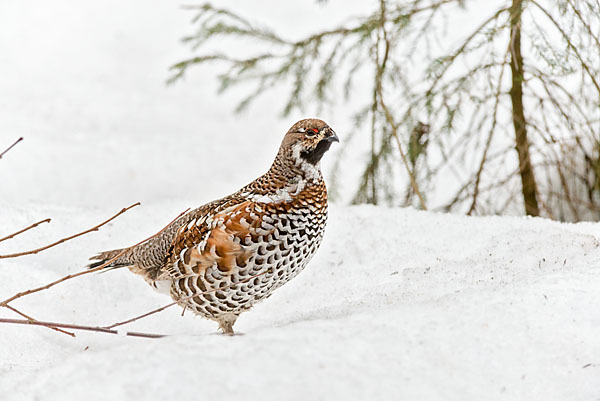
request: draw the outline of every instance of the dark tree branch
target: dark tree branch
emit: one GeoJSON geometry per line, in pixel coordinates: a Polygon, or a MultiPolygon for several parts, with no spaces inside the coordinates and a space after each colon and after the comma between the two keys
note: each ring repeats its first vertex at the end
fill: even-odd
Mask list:
{"type": "Polygon", "coordinates": [[[530,147],[527,132],[527,125],[524,113],[523,96],[523,85],[524,75],[523,60],[521,52],[521,30],[522,0],[513,0],[510,12],[511,30],[510,43],[512,86],[510,93],[513,110],[512,116],[516,139],[515,144],[519,159],[519,168],[522,186],[522,191],[526,215],[539,216],[539,208],[537,196],[537,184],[531,162],[530,147]]]}
{"type": "Polygon", "coordinates": [[[0,153],[0,159],[9,151],[20,142],[25,138],[21,137],[20,137],[11,145],[5,150],[4,151],[0,153]]]}

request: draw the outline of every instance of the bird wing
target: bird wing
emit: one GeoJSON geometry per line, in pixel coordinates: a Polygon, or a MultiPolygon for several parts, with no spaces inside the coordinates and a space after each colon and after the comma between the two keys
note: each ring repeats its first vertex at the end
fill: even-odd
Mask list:
{"type": "Polygon", "coordinates": [[[175,279],[193,275],[203,274],[208,268],[216,268],[223,274],[232,273],[236,268],[244,267],[252,254],[253,248],[252,244],[256,244],[260,236],[267,236],[274,231],[274,227],[265,221],[264,205],[242,198],[234,198],[223,203],[210,212],[199,216],[180,228],[175,237],[164,272],[158,279],[175,279]]]}

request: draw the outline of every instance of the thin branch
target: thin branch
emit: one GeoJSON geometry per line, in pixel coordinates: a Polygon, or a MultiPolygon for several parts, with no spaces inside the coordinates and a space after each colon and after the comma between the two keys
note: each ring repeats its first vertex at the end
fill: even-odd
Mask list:
{"type": "Polygon", "coordinates": [[[394,120],[391,112],[384,101],[383,96],[383,88],[382,81],[390,51],[390,40],[387,35],[385,27],[386,18],[385,1],[381,0],[380,5],[381,18],[380,19],[380,29],[383,37],[378,36],[378,40],[383,40],[384,48],[383,58],[380,64],[378,59],[377,61],[377,69],[375,90],[380,104],[384,112],[386,119],[391,127],[393,135],[396,141],[403,163],[409,177],[413,189],[417,195],[421,206],[424,210],[428,210],[421,194],[413,173],[411,170],[402,147],[397,131],[397,127],[394,120]]]}
{"type": "Polygon", "coordinates": [[[498,118],[497,114],[500,101],[500,97],[502,93],[502,82],[505,69],[505,65],[510,48],[510,44],[504,55],[504,63],[500,72],[497,83],[497,89],[495,94],[493,111],[492,116],[492,123],[484,148],[478,171],[477,172],[475,180],[472,202],[467,215],[471,215],[476,210],[477,200],[479,193],[479,187],[481,178],[487,158],[487,155],[496,129],[498,118]]]}
{"type": "Polygon", "coordinates": [[[439,8],[447,4],[452,3],[460,3],[461,0],[443,0],[421,7],[417,7],[414,5],[419,3],[417,2],[413,3],[413,8],[406,13],[402,13],[403,9],[399,7],[396,11],[400,11],[399,15],[392,19],[392,22],[396,23],[403,19],[409,18],[415,15],[425,11],[431,11],[435,12],[439,8]]]}
{"type": "Polygon", "coordinates": [[[110,218],[99,224],[87,230],[81,232],[77,234],[67,237],[53,243],[40,248],[28,251],[11,254],[4,255],[0,255],[0,259],[20,257],[25,255],[36,254],[40,252],[65,242],[86,234],[97,230],[122,214],[126,212],[132,208],[140,205],[140,203],[138,202],[128,207],[123,209],[116,214],[110,218]]]}
{"type": "Polygon", "coordinates": [[[437,85],[445,75],[448,70],[454,62],[460,55],[464,53],[471,41],[478,36],[481,32],[489,23],[494,21],[501,15],[509,9],[505,7],[498,10],[475,29],[462,43],[460,47],[456,50],[449,56],[444,58],[443,62],[444,64],[440,72],[436,72],[436,77],[426,93],[431,94],[434,90],[437,85]]]}
{"type": "Polygon", "coordinates": [[[125,332],[98,327],[53,322],[12,319],[0,318],[0,323],[42,326],[52,328],[63,328],[75,330],[89,331],[105,333],[109,334],[122,335],[134,337],[151,338],[161,338],[167,336],[163,334],[158,334],[138,332],[125,332]]]}
{"type": "Polygon", "coordinates": [[[591,71],[589,67],[579,52],[577,48],[573,43],[569,37],[569,36],[551,14],[535,0],[530,0],[530,2],[540,9],[547,17],[561,34],[567,44],[573,51],[580,63],[583,68],[592,81],[597,90],[600,96],[600,85],[596,79],[595,73],[591,71]]]}
{"type": "Polygon", "coordinates": [[[9,151],[20,142],[25,138],[21,137],[20,137],[11,145],[5,150],[1,153],[0,154],[0,159],[9,151]]]}
{"type": "Polygon", "coordinates": [[[600,41],[599,39],[593,31],[592,28],[589,23],[586,23],[586,22],[582,15],[580,11],[575,4],[573,4],[572,0],[567,0],[573,11],[587,31],[589,36],[594,40],[596,45],[599,50],[600,48],[600,41]]]}
{"type": "Polygon", "coordinates": [[[58,284],[73,278],[92,273],[101,270],[122,256],[132,248],[160,235],[164,231],[175,221],[185,214],[190,209],[187,209],[181,213],[174,219],[157,233],[135,244],[128,248],[123,249],[121,252],[103,264],[95,268],[68,275],[43,286],[17,293],[11,297],[1,302],[0,305],[6,307],[8,304],[16,299],[44,290],[48,289],[58,284]]]}
{"type": "Polygon", "coordinates": [[[10,239],[29,230],[34,228],[43,223],[50,223],[52,219],[49,218],[42,220],[31,225],[25,228],[7,236],[2,238],[0,238],[0,242],[10,239]]]}
{"type": "Polygon", "coordinates": [[[392,129],[392,133],[396,141],[403,163],[408,174],[410,179],[411,185],[413,189],[417,195],[421,206],[423,210],[427,210],[424,200],[420,192],[417,184],[413,174],[411,170],[402,147],[397,131],[397,127],[394,121],[390,111],[385,103],[384,103],[382,98],[380,96],[380,103],[384,111],[386,118],[392,129]]]}
{"type": "MultiPolygon", "coordinates": [[[[37,320],[29,316],[15,308],[9,305],[6,305],[6,309],[7,308],[12,311],[27,319],[31,322],[38,322],[37,320]]],[[[45,326],[55,331],[68,335],[75,338],[75,334],[61,329],[54,326],[45,326]]]]}

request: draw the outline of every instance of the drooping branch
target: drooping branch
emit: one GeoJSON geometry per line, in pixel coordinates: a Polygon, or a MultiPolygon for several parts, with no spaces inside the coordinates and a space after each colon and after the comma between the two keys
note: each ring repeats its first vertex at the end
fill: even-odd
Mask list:
{"type": "Polygon", "coordinates": [[[574,44],[558,21],[542,6],[538,2],[534,0],[528,0],[538,8],[552,23],[560,33],[563,38],[566,42],[568,46],[574,53],[579,61],[581,66],[585,71],[597,90],[600,97],[600,84],[596,78],[596,73],[592,71],[590,66],[588,64],[583,58],[576,45],[574,44]]]}
{"type": "Polygon", "coordinates": [[[600,49],[600,39],[598,36],[598,32],[594,32],[594,31],[590,25],[583,16],[580,9],[574,4],[573,0],[567,0],[567,4],[568,3],[580,22],[586,30],[590,38],[592,38],[597,48],[600,49]]]}
{"type": "Polygon", "coordinates": [[[491,23],[499,18],[504,13],[509,10],[507,8],[501,8],[489,17],[474,30],[471,33],[451,55],[444,57],[436,62],[442,66],[440,71],[435,71],[435,78],[426,93],[429,94],[433,94],[438,84],[442,79],[457,59],[464,54],[466,50],[473,40],[480,35],[485,28],[491,23]]]}
{"type": "Polygon", "coordinates": [[[381,12],[378,40],[376,46],[377,52],[375,52],[377,68],[375,79],[375,97],[384,113],[386,119],[391,128],[394,139],[395,138],[402,161],[410,181],[413,190],[417,196],[420,204],[423,210],[427,210],[426,206],[413,173],[409,165],[398,134],[398,129],[391,112],[384,100],[383,85],[382,83],[390,53],[390,40],[385,26],[387,18],[386,15],[386,6],[384,0],[380,0],[380,14],[381,12]],[[380,62],[378,56],[379,42],[383,43],[383,55],[380,62]]]}
{"type": "MultiPolygon", "coordinates": [[[[447,36],[438,36],[440,19],[454,21],[449,11],[467,10],[468,1],[460,0],[411,0],[407,1],[371,0],[380,6],[362,16],[295,40],[290,40],[228,12],[221,13],[215,8],[205,6],[195,22],[199,31],[185,40],[195,50],[212,37],[253,38],[258,49],[250,57],[242,58],[222,47],[222,54],[209,51],[181,67],[217,60],[226,65],[225,72],[219,75],[223,90],[242,82],[256,84],[256,89],[240,102],[241,110],[265,90],[281,85],[291,85],[289,101],[283,103],[285,112],[315,106],[332,105],[337,102],[335,86],[339,83],[347,100],[353,97],[366,100],[353,113],[355,124],[369,149],[352,203],[381,202],[382,197],[395,204],[394,190],[399,187],[395,172],[406,170],[410,182],[404,204],[410,203],[415,181],[424,200],[435,179],[449,172],[455,177],[457,190],[470,179],[455,197],[468,213],[493,213],[516,206],[508,203],[498,209],[491,199],[506,198],[501,193],[491,196],[486,194],[506,190],[513,202],[520,198],[513,193],[517,180],[503,180],[512,159],[510,153],[492,163],[490,156],[495,147],[509,139],[518,151],[522,174],[530,177],[525,160],[532,159],[537,166],[553,157],[557,160],[566,156],[563,149],[554,156],[543,146],[548,134],[532,130],[527,138],[527,126],[544,117],[529,109],[530,93],[538,83],[531,75],[531,70],[539,70],[541,82],[550,82],[562,93],[554,95],[561,103],[549,109],[552,132],[593,140],[597,135],[596,111],[598,86],[597,49],[600,39],[598,32],[598,1],[563,0],[558,4],[560,15],[538,0],[506,1],[483,18],[469,22],[457,45],[448,48],[447,36]],[[428,124],[427,149],[416,164],[403,133],[411,131],[416,121],[428,124]],[[354,86],[355,75],[370,74],[369,82],[382,81],[382,91],[377,87],[354,86]],[[511,92],[506,70],[509,64],[515,67],[511,92]],[[516,39],[518,35],[525,53],[517,57],[516,39]],[[386,54],[385,41],[390,45],[387,66],[380,68],[386,54]],[[523,19],[515,12],[517,3],[527,14],[523,19]],[[558,42],[545,33],[547,28],[558,34],[558,42]],[[508,47],[511,60],[498,54],[508,47]],[[524,113],[519,113],[517,97],[521,98],[524,113]],[[513,116],[510,135],[505,124],[513,116]],[[428,66],[422,78],[414,75],[428,66]],[[410,163],[400,160],[404,154],[410,163]],[[397,146],[400,154],[390,150],[397,146]],[[488,184],[503,181],[503,185],[488,184]],[[530,154],[523,152],[529,146],[530,154]]],[[[537,188],[537,213],[552,205],[546,198],[552,188],[537,188]]],[[[579,173],[564,166],[560,169],[567,183],[579,173]]],[[[531,185],[526,184],[528,200],[521,190],[522,203],[531,204],[531,185]]],[[[599,191],[588,185],[590,199],[599,191]]],[[[597,166],[592,159],[588,166],[597,166]]],[[[577,194],[572,192],[573,203],[577,194]]]]}
{"type": "MultiPolygon", "coordinates": [[[[175,64],[171,67],[173,74],[167,82],[172,83],[182,78],[189,67],[216,61],[223,61],[230,68],[219,76],[222,91],[243,81],[254,81],[258,83],[257,88],[239,103],[237,110],[241,110],[265,90],[271,88],[277,83],[292,82],[292,93],[284,109],[284,114],[304,104],[301,96],[310,76],[317,71],[325,74],[315,83],[314,93],[321,102],[334,79],[322,79],[328,76],[327,71],[343,70],[345,60],[354,52],[359,52],[358,61],[351,69],[345,82],[351,82],[351,78],[364,58],[360,53],[369,49],[372,42],[371,37],[381,24],[381,16],[379,11],[336,27],[318,32],[297,40],[288,40],[267,29],[259,27],[231,11],[207,4],[193,7],[199,11],[193,22],[201,27],[196,33],[183,39],[184,43],[192,45],[192,49],[196,50],[212,38],[226,37],[251,38],[255,44],[268,46],[269,51],[245,58],[237,58],[218,52],[210,53],[190,58],[175,64]],[[324,46],[335,43],[324,62],[320,63],[324,46]]],[[[395,29],[405,26],[410,19],[424,13],[434,14],[440,9],[450,4],[460,4],[463,0],[446,0],[432,1],[427,4],[419,0],[406,5],[400,5],[389,11],[389,22],[395,25],[395,29]]]]}

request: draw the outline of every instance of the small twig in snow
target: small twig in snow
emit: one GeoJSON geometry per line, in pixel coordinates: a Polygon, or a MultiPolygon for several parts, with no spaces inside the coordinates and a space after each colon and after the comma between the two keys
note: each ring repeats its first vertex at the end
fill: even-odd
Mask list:
{"type": "Polygon", "coordinates": [[[166,335],[160,334],[136,332],[123,332],[99,327],[69,324],[54,322],[49,322],[32,320],[10,319],[0,318],[0,323],[43,326],[46,327],[64,328],[78,330],[98,332],[110,334],[132,336],[132,337],[155,338],[159,338],[166,337],[166,335]]]}
{"type": "Polygon", "coordinates": [[[31,254],[36,254],[40,252],[65,242],[86,234],[91,232],[96,231],[101,227],[105,225],[127,211],[132,208],[140,205],[140,203],[138,202],[128,207],[123,209],[116,214],[110,218],[99,224],[87,230],[83,231],[79,233],[59,240],[51,244],[29,251],[22,252],[11,254],[4,255],[0,255],[0,259],[9,258],[13,258],[31,254]]]}
{"type": "Polygon", "coordinates": [[[25,228],[7,236],[2,238],[0,238],[0,242],[10,239],[29,230],[34,228],[43,223],[50,223],[52,219],[49,218],[42,220],[31,225],[25,228]]]}
{"type": "MultiPolygon", "coordinates": [[[[21,312],[15,308],[9,305],[9,303],[24,296],[44,290],[67,280],[83,275],[98,271],[109,265],[114,261],[126,253],[130,249],[161,234],[165,230],[175,221],[189,211],[189,207],[170,222],[157,233],[129,247],[124,249],[114,257],[96,268],[65,276],[44,286],[18,293],[11,297],[1,302],[0,306],[5,307],[26,318],[28,320],[8,319],[0,319],[0,323],[23,324],[42,326],[70,335],[74,337],[76,335],[59,328],[68,328],[78,330],[92,331],[113,334],[122,334],[121,332],[104,328],[79,325],[39,321],[21,312]]],[[[125,332],[124,335],[136,337],[158,338],[165,336],[160,334],[129,332],[125,332]]],[[[123,210],[118,214],[109,220],[95,227],[96,229],[131,208],[140,204],[138,203],[123,210]]],[[[85,231],[88,232],[93,231],[93,229],[85,231]]]]}
{"type": "Polygon", "coordinates": [[[20,137],[11,145],[5,150],[1,153],[0,154],[0,159],[9,151],[20,142],[25,138],[21,137],[20,137]]]}
{"type": "MultiPolygon", "coordinates": [[[[9,305],[4,306],[14,312],[27,319],[31,322],[38,322],[37,320],[29,316],[15,308],[9,305]]],[[[56,331],[59,332],[66,334],[70,336],[75,337],[75,334],[61,329],[54,326],[46,325],[44,325],[44,326],[56,331]]]]}
{"type": "MultiPolygon", "coordinates": [[[[8,304],[16,299],[44,290],[48,289],[60,283],[76,277],[88,274],[101,270],[123,255],[132,248],[159,235],[165,230],[175,221],[186,213],[190,209],[187,209],[181,213],[174,219],[164,227],[160,231],[153,235],[135,244],[128,248],[123,249],[121,252],[103,264],[95,268],[68,275],[43,286],[21,292],[16,294],[0,303],[0,306],[7,306],[8,304]]],[[[134,205],[130,207],[136,206],[134,205]]]]}

